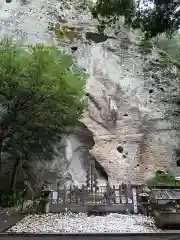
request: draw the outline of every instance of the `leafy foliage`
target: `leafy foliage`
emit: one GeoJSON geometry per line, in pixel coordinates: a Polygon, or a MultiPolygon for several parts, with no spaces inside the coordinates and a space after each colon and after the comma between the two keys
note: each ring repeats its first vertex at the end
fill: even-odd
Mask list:
{"type": "Polygon", "coordinates": [[[147,181],[147,184],[153,186],[153,185],[162,186],[180,186],[180,181],[175,180],[175,178],[171,172],[169,170],[168,172],[162,171],[156,171],[154,177],[153,177],[147,181]]]}
{"type": "Polygon", "coordinates": [[[180,3],[179,1],[169,0],[164,1],[162,0],[144,0],[139,2],[143,2],[144,8],[140,7],[140,4],[138,7],[135,14],[134,27],[140,27],[143,32],[145,32],[145,36],[151,38],[156,36],[159,34],[166,32],[166,33],[171,35],[174,31],[178,29],[180,24],[180,3]]]}
{"type": "Polygon", "coordinates": [[[102,17],[108,17],[108,18],[112,17],[116,17],[123,16],[125,17],[127,22],[128,22],[133,15],[135,9],[134,8],[135,6],[133,1],[131,0],[123,0],[115,1],[117,0],[112,1],[98,0],[95,5],[92,9],[92,13],[95,18],[97,18],[99,13],[102,17]]]}
{"type": "Polygon", "coordinates": [[[4,191],[0,191],[0,206],[5,207],[13,207],[11,206],[22,204],[23,198],[23,191],[18,190],[8,191],[10,190],[6,190],[4,191]]]}
{"type": "MultiPolygon", "coordinates": [[[[145,34],[145,38],[151,38],[156,36],[159,34],[166,32],[167,34],[171,34],[179,28],[180,22],[180,1],[168,0],[165,1],[161,0],[142,0],[137,1],[133,0],[113,0],[109,1],[105,0],[98,0],[95,5],[92,9],[92,13],[95,18],[99,19],[99,16],[109,19],[117,20],[118,17],[124,17],[125,23],[134,28],[140,28],[145,34]]],[[[106,23],[110,23],[107,20],[106,23]]]]}
{"type": "Polygon", "coordinates": [[[98,0],[94,6],[92,8],[91,6],[91,11],[94,18],[98,19],[99,22],[101,27],[99,28],[104,29],[106,25],[106,24],[115,23],[119,18],[120,17],[125,17],[125,23],[130,24],[131,21],[135,11],[135,5],[133,0],[116,0],[110,1],[102,0],[98,0]]]}
{"type": "Polygon", "coordinates": [[[42,46],[44,45],[28,46],[26,50],[9,40],[0,41],[0,102],[1,106],[0,123],[0,137],[1,147],[0,152],[5,151],[11,156],[27,160],[31,160],[36,156],[51,158],[53,153],[52,142],[57,141],[64,134],[68,134],[81,116],[82,116],[85,105],[83,98],[83,93],[86,75],[78,70],[74,64],[70,56],[62,53],[56,46],[42,46]]]}

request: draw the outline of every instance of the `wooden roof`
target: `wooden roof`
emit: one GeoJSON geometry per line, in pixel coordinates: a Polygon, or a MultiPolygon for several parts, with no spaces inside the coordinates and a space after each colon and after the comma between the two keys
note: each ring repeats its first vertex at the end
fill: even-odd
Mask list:
{"type": "Polygon", "coordinates": [[[152,189],[151,193],[157,201],[158,200],[176,200],[180,199],[180,189],[152,189]]]}

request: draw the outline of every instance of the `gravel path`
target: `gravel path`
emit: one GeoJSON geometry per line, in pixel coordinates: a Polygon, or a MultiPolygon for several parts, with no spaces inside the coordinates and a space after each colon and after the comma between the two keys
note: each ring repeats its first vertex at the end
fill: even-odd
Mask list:
{"type": "Polygon", "coordinates": [[[47,232],[56,233],[60,232],[71,233],[75,233],[79,232],[86,233],[104,233],[106,232],[115,233],[122,232],[120,233],[133,232],[143,232],[141,233],[150,232],[161,232],[155,226],[152,218],[139,215],[110,214],[105,216],[87,216],[87,214],[81,213],[77,214],[71,213],[67,213],[63,214],[62,213],[58,214],[36,215],[28,215],[21,221],[10,229],[8,232],[13,232],[36,233],[43,233],[47,232]]]}

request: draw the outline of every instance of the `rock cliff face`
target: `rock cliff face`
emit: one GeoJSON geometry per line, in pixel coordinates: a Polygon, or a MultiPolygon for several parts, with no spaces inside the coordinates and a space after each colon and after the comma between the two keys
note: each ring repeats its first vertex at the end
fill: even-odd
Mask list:
{"type": "Polygon", "coordinates": [[[176,103],[172,101],[173,95],[176,96],[178,91],[178,74],[169,73],[164,71],[161,67],[155,52],[145,58],[145,59],[137,53],[134,42],[128,52],[119,47],[124,40],[121,32],[117,38],[116,42],[112,40],[101,45],[96,45],[91,48],[92,55],[94,56],[95,69],[87,84],[89,93],[94,97],[100,107],[99,110],[91,100],[89,104],[89,111],[83,121],[94,134],[95,144],[91,152],[95,157],[105,168],[109,176],[109,180],[113,182],[143,182],[152,176],[153,172],[157,169],[167,168],[178,174],[178,169],[175,163],[174,149],[178,147],[177,116],[173,117],[173,111],[178,112],[178,107],[176,103]],[[104,98],[104,92],[111,97],[117,107],[118,118],[115,126],[112,121],[107,121],[107,108],[108,102],[104,98]],[[117,146],[122,146],[127,157],[117,151],[117,146]],[[100,54],[103,48],[104,53],[100,54]]]}
{"type": "MultiPolygon", "coordinates": [[[[66,51],[74,57],[78,64],[86,70],[89,74],[86,90],[88,102],[88,110],[81,121],[90,132],[92,133],[91,140],[94,143],[88,146],[85,142],[86,134],[84,140],[77,140],[78,134],[70,136],[68,145],[69,157],[72,161],[68,166],[68,170],[71,174],[75,182],[81,183],[85,182],[85,164],[90,156],[95,158],[106,171],[110,182],[114,184],[122,182],[134,182],[142,183],[150,177],[156,169],[167,168],[171,168],[177,174],[179,174],[174,155],[174,149],[178,147],[179,139],[176,122],[178,115],[172,117],[172,112],[178,112],[178,105],[172,98],[179,91],[178,76],[176,72],[170,74],[162,69],[155,50],[144,58],[137,50],[136,44],[139,39],[136,35],[129,30],[122,27],[117,35],[111,27],[106,29],[106,36],[101,36],[97,34],[97,22],[94,21],[85,4],[75,2],[51,1],[46,0],[42,1],[33,0],[25,5],[21,5],[16,12],[16,16],[13,23],[15,22],[14,27],[10,24],[6,31],[27,44],[42,43],[60,43],[66,51]],[[59,34],[62,28],[68,29],[74,33],[72,37],[61,38],[59,34]],[[123,154],[117,150],[120,146],[123,148],[123,154]],[[73,146],[77,145],[74,150],[73,146]],[[80,146],[77,142],[81,142],[80,146]]],[[[47,168],[52,169],[54,165],[61,167],[57,151],[52,165],[47,168]]],[[[64,162],[68,163],[65,158],[64,162]]]]}
{"type": "MultiPolygon", "coordinates": [[[[85,115],[83,121],[88,128],[93,132],[94,136],[95,144],[91,152],[99,163],[104,167],[108,174],[110,182],[114,183],[119,182],[137,182],[141,183],[148,179],[158,169],[171,169],[175,174],[179,174],[173,149],[178,148],[179,136],[177,129],[178,106],[172,99],[178,94],[178,73],[169,72],[162,68],[155,50],[151,54],[144,57],[138,53],[136,46],[138,38],[131,33],[124,29],[116,37],[116,39],[109,38],[106,42],[88,45],[86,55],[81,44],[77,50],[85,56],[83,61],[78,60],[84,68],[88,69],[90,76],[87,86],[89,105],[88,111],[85,115]],[[113,119],[109,119],[110,110],[108,107],[109,102],[108,98],[112,100],[112,104],[117,110],[117,120],[114,125],[113,119]],[[122,146],[124,150],[125,156],[117,150],[118,146],[122,146]],[[176,111],[176,117],[172,115],[176,111]]],[[[106,34],[115,37],[112,30],[106,34]]]]}

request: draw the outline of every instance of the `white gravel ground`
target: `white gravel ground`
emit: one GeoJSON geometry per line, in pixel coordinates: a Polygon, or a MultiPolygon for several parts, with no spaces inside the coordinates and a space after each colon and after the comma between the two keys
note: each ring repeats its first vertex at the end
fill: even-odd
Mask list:
{"type": "Polygon", "coordinates": [[[152,218],[139,215],[135,215],[111,214],[104,216],[87,216],[87,214],[81,213],[77,214],[71,213],[67,213],[63,214],[62,213],[58,214],[34,215],[28,215],[21,221],[10,229],[8,232],[13,232],[36,233],[43,233],[47,232],[56,233],[60,232],[71,233],[83,232],[88,233],[100,233],[109,232],[113,233],[122,232],[143,232],[141,233],[148,232],[161,232],[155,226],[152,218]]]}

